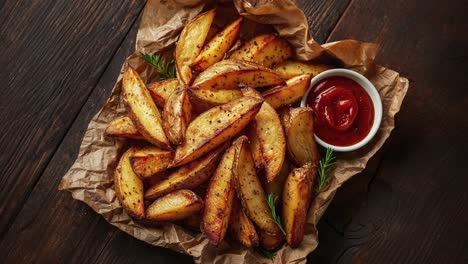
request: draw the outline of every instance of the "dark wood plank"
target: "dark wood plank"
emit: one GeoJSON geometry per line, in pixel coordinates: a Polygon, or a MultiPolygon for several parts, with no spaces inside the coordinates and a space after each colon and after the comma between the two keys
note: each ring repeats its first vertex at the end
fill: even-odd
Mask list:
{"type": "MultiPolygon", "coordinates": [[[[75,158],[84,132],[91,117],[102,107],[110,92],[124,58],[132,52],[137,25],[135,24],[131,32],[124,41],[122,46],[110,63],[98,85],[94,90],[44,172],[18,216],[0,245],[0,254],[5,256],[4,263],[34,260],[41,262],[55,262],[66,261],[72,263],[101,262],[147,262],[157,260],[174,260],[178,262],[191,263],[191,258],[168,250],[150,246],[127,235],[110,225],[85,205],[72,199],[67,192],[57,192],[57,187],[62,175],[68,170],[75,158]],[[31,241],[31,236],[38,239],[31,241]]],[[[317,9],[326,10],[330,15],[319,16],[325,26],[315,29],[314,35],[324,32],[330,32],[336,22],[330,18],[337,18],[341,15],[335,15],[337,3],[342,1],[328,1],[323,0],[313,2],[317,9]]],[[[313,25],[320,25],[321,21],[316,18],[313,25]]],[[[308,8],[309,12],[313,13],[314,8],[308,8]]],[[[341,6],[340,10],[344,11],[345,6],[341,6]]]]}
{"type": "Polygon", "coordinates": [[[465,112],[468,105],[467,80],[464,73],[468,59],[468,37],[466,33],[468,18],[465,13],[466,3],[462,1],[447,1],[442,4],[438,1],[419,1],[413,0],[400,2],[369,0],[354,0],[331,36],[330,41],[349,38],[378,43],[382,46],[378,62],[400,72],[411,80],[410,88],[404,104],[397,118],[397,127],[388,143],[381,162],[375,174],[366,176],[359,181],[370,185],[353,186],[353,180],[339,191],[337,198],[326,214],[319,228],[320,245],[313,258],[321,263],[468,263],[468,257],[468,207],[467,176],[468,164],[464,159],[465,151],[468,146],[468,118],[465,112]],[[351,212],[341,216],[337,212],[346,210],[347,205],[356,206],[355,201],[338,203],[339,199],[353,192],[356,196],[346,196],[348,201],[357,196],[361,203],[351,212]],[[347,221],[333,221],[335,217],[342,217],[347,221]]]}
{"type": "Polygon", "coordinates": [[[0,147],[2,151],[0,158],[0,180],[2,187],[0,191],[0,235],[4,233],[16,215],[80,110],[118,47],[143,6],[145,1],[128,0],[116,1],[18,1],[5,1],[0,11],[0,56],[2,92],[0,111],[0,119],[4,124],[0,138],[0,147]]]}

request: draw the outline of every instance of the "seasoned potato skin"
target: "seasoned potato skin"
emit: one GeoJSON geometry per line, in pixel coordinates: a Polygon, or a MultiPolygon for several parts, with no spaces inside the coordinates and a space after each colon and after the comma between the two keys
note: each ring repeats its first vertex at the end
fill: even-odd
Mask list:
{"type": "Polygon", "coordinates": [[[108,136],[116,137],[120,137],[140,140],[144,138],[135,126],[131,120],[130,117],[126,116],[122,116],[122,117],[117,118],[111,122],[107,128],[106,127],[105,134],[108,136]]]}
{"type": "Polygon", "coordinates": [[[313,121],[313,109],[308,107],[299,107],[297,108],[291,108],[283,114],[282,120],[286,135],[288,153],[290,158],[296,165],[301,166],[307,163],[318,165],[320,160],[320,156],[314,136],[313,121]]]}
{"type": "Polygon", "coordinates": [[[213,108],[201,114],[190,123],[186,132],[186,138],[185,142],[177,147],[174,162],[174,166],[180,166],[194,160],[227,141],[231,139],[238,133],[244,129],[247,125],[255,116],[259,110],[263,100],[250,97],[243,97],[226,104],[213,108]]]}
{"type": "Polygon", "coordinates": [[[131,148],[122,155],[116,169],[114,175],[114,187],[118,198],[122,206],[128,214],[137,219],[140,219],[144,217],[144,210],[145,212],[143,195],[144,191],[144,186],[142,180],[134,173],[130,163],[130,157],[136,149],[131,148]]]}
{"type": "Polygon", "coordinates": [[[132,67],[128,67],[123,76],[123,93],[124,101],[129,111],[129,115],[132,121],[147,141],[163,149],[170,149],[171,147],[163,128],[160,113],[139,75],[132,67]]]}
{"type": "Polygon", "coordinates": [[[309,74],[315,76],[324,71],[333,68],[327,65],[319,64],[313,64],[297,61],[286,61],[274,67],[274,70],[280,74],[284,79],[289,79],[301,75],[305,74],[309,74]]]}
{"type": "Polygon", "coordinates": [[[176,190],[183,189],[192,189],[207,181],[212,175],[217,166],[219,157],[224,149],[224,145],[201,158],[179,168],[168,176],[167,179],[164,179],[149,188],[145,194],[145,199],[151,200],[176,190]]]}
{"type": "Polygon", "coordinates": [[[183,189],[168,194],[156,200],[147,208],[146,213],[146,219],[154,221],[171,221],[184,219],[189,217],[199,212],[203,207],[203,200],[193,192],[189,190],[183,189]]]}
{"type": "Polygon", "coordinates": [[[224,239],[231,215],[232,204],[235,196],[235,192],[232,173],[232,167],[235,155],[235,147],[230,147],[223,156],[210,182],[205,199],[205,205],[202,223],[201,226],[202,231],[213,245],[218,245],[224,239]]]}
{"type": "Polygon", "coordinates": [[[175,53],[174,55],[177,73],[178,78],[183,85],[190,85],[193,77],[190,65],[192,64],[199,54],[207,37],[214,18],[216,11],[213,9],[196,16],[192,21],[185,26],[181,33],[175,49],[175,53]]]}
{"type": "Polygon", "coordinates": [[[158,107],[163,108],[164,108],[166,102],[171,94],[179,87],[179,83],[178,79],[174,78],[175,79],[171,79],[160,81],[154,82],[146,85],[154,101],[158,107]]]}
{"type": "Polygon", "coordinates": [[[162,150],[156,147],[148,147],[134,151],[130,158],[131,165],[134,171],[140,178],[145,179],[149,178],[159,173],[163,172],[172,166],[172,161],[174,157],[174,152],[166,150],[162,150]]]}
{"type": "Polygon", "coordinates": [[[290,106],[300,101],[307,90],[309,86],[311,78],[312,77],[308,74],[294,77],[288,80],[285,85],[274,87],[264,91],[262,94],[266,102],[268,102],[273,108],[277,109],[284,106],[290,106]]]}
{"type": "Polygon", "coordinates": [[[230,220],[229,227],[229,233],[239,242],[243,245],[249,248],[255,247],[259,246],[259,237],[256,230],[254,225],[242,209],[240,201],[236,198],[234,198],[230,220]]]}
{"type": "Polygon", "coordinates": [[[308,209],[309,208],[313,193],[313,188],[317,172],[317,166],[309,164],[307,164],[302,167],[295,169],[289,174],[286,180],[283,192],[283,199],[282,216],[283,224],[286,234],[286,239],[289,245],[294,248],[300,244],[303,238],[308,209]]]}
{"type": "Polygon", "coordinates": [[[189,96],[186,89],[181,88],[173,92],[168,99],[165,105],[163,113],[163,126],[167,136],[171,143],[175,145],[179,145],[183,143],[185,136],[185,132],[187,127],[191,120],[192,116],[192,107],[189,96]]]}

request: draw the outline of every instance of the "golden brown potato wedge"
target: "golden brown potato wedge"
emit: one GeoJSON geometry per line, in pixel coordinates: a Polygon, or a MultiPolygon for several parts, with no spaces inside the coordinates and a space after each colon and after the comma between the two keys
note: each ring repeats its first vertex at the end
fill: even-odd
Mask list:
{"type": "Polygon", "coordinates": [[[176,167],[194,160],[234,137],[238,133],[245,128],[250,121],[255,117],[263,101],[260,99],[249,97],[243,97],[226,104],[213,108],[203,113],[190,123],[186,133],[186,138],[185,142],[177,147],[174,162],[176,167]]]}
{"type": "Polygon", "coordinates": [[[191,102],[194,107],[198,112],[202,112],[207,110],[213,107],[228,103],[243,96],[242,95],[241,91],[232,89],[233,90],[222,90],[200,89],[188,89],[188,94],[189,92],[191,102]]]}
{"type": "Polygon", "coordinates": [[[164,171],[171,167],[174,156],[174,152],[166,150],[162,150],[156,147],[148,147],[139,150],[135,150],[131,156],[130,159],[131,164],[134,171],[141,179],[146,179],[150,178],[155,175],[164,171]]]}
{"type": "Polygon", "coordinates": [[[165,179],[148,189],[145,194],[145,199],[151,200],[176,190],[183,189],[191,189],[196,187],[210,178],[215,170],[219,156],[225,147],[223,146],[201,158],[181,167],[171,174],[165,179]]]}
{"type": "Polygon", "coordinates": [[[215,10],[213,9],[197,16],[189,23],[184,28],[181,33],[175,49],[175,62],[179,81],[180,80],[184,85],[190,85],[192,78],[192,74],[190,66],[198,56],[204,44],[215,15],[215,10]]]}
{"type": "Polygon", "coordinates": [[[307,74],[298,76],[292,78],[287,81],[286,85],[274,87],[267,90],[262,93],[264,98],[273,108],[277,109],[283,106],[289,106],[300,101],[307,90],[310,84],[311,76],[307,74]]]}
{"type": "Polygon", "coordinates": [[[200,74],[194,81],[192,85],[193,89],[211,89],[215,90],[232,89],[237,89],[239,85],[243,84],[252,88],[284,84],[284,80],[274,71],[257,64],[249,62],[236,60],[223,60],[214,64],[200,74]]]}
{"type": "Polygon", "coordinates": [[[148,90],[137,72],[133,68],[128,67],[123,76],[123,92],[124,100],[130,113],[130,117],[132,121],[146,140],[158,147],[165,149],[170,149],[170,144],[163,130],[161,117],[159,111],[150,95],[148,90]]]}
{"type": "Polygon", "coordinates": [[[290,46],[286,40],[280,37],[270,34],[266,34],[264,35],[260,35],[253,38],[248,41],[235,52],[231,55],[230,59],[237,59],[241,60],[254,62],[265,66],[266,67],[272,67],[283,62],[289,58],[293,56],[293,51],[290,46]]]}
{"type": "Polygon", "coordinates": [[[280,231],[273,218],[269,207],[267,203],[265,194],[260,181],[257,176],[254,161],[248,144],[248,140],[246,136],[240,136],[233,144],[236,149],[236,153],[232,170],[233,172],[235,186],[237,194],[241,202],[245,212],[256,225],[267,234],[278,234],[280,231]]]}
{"type": "Polygon", "coordinates": [[[277,197],[280,199],[276,199],[275,203],[280,205],[285,181],[290,172],[295,168],[287,158],[285,158],[282,168],[280,172],[277,177],[275,177],[273,181],[265,183],[264,188],[266,193],[272,193],[277,197]]]}
{"type": "Polygon", "coordinates": [[[165,130],[167,136],[170,141],[175,145],[180,145],[184,141],[186,129],[191,120],[192,116],[192,107],[189,96],[186,89],[181,88],[173,92],[168,99],[164,107],[163,114],[163,126],[165,130]]]}
{"type": "Polygon", "coordinates": [[[164,108],[165,104],[169,97],[179,86],[179,81],[176,79],[167,79],[169,80],[165,80],[151,83],[147,85],[148,90],[149,90],[152,97],[157,106],[161,108],[164,108]]]}
{"type": "Polygon", "coordinates": [[[232,210],[230,219],[229,224],[229,231],[232,237],[233,237],[243,245],[250,248],[253,247],[257,247],[259,244],[259,238],[257,233],[253,224],[242,209],[240,202],[237,198],[235,198],[232,205],[232,210]]]}
{"type": "Polygon", "coordinates": [[[130,161],[130,157],[133,153],[135,149],[131,148],[122,155],[116,169],[114,175],[114,186],[116,194],[122,206],[130,216],[140,219],[143,218],[145,213],[143,194],[144,192],[144,186],[142,181],[134,172],[131,166],[130,161]]]}
{"type": "Polygon", "coordinates": [[[230,24],[225,27],[222,31],[215,35],[209,43],[205,45],[199,55],[191,65],[191,67],[193,70],[201,72],[218,61],[222,60],[225,54],[235,43],[238,37],[241,27],[242,18],[238,18],[230,24]]]}
{"type": "Polygon", "coordinates": [[[216,170],[210,182],[205,200],[205,205],[202,223],[201,227],[202,231],[213,245],[218,245],[224,238],[229,222],[233,200],[235,196],[235,192],[232,174],[232,167],[235,155],[235,147],[230,147],[225,153],[216,170]]]}
{"type": "Polygon", "coordinates": [[[265,232],[261,231],[259,231],[259,238],[261,247],[265,249],[270,251],[274,251],[278,249],[283,245],[284,241],[284,234],[280,233],[273,235],[266,234],[265,232]]]}
{"type": "Polygon", "coordinates": [[[286,180],[283,192],[283,201],[282,214],[283,226],[286,233],[286,240],[291,247],[297,247],[301,242],[303,238],[307,214],[310,203],[313,193],[313,185],[317,172],[317,166],[309,164],[307,164],[302,167],[295,169],[289,174],[286,180]]]}
{"type": "Polygon", "coordinates": [[[183,189],[168,194],[156,200],[150,205],[146,211],[146,218],[150,220],[157,221],[166,221],[179,220],[184,219],[199,212],[203,207],[203,200],[193,192],[189,190],[183,189]]]}
{"type": "Polygon", "coordinates": [[[313,119],[313,109],[308,107],[300,107],[291,109],[284,114],[282,118],[287,140],[287,147],[289,156],[292,161],[299,166],[301,166],[307,163],[318,164],[320,160],[320,156],[314,136],[313,119]]]}
{"type": "Polygon", "coordinates": [[[122,116],[112,121],[111,122],[107,128],[106,127],[105,134],[108,136],[119,137],[135,139],[144,139],[144,138],[135,126],[131,120],[130,117],[126,116],[122,116]]]}
{"type": "Polygon", "coordinates": [[[295,61],[287,61],[280,64],[273,69],[278,72],[283,79],[289,79],[300,75],[307,74],[311,74],[313,77],[324,71],[332,68],[333,67],[321,64],[311,64],[303,62],[295,61]]]}

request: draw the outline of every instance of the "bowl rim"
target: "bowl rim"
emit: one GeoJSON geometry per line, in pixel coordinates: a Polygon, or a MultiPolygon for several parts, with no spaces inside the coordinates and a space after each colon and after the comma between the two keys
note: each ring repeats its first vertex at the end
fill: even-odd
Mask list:
{"type": "Polygon", "coordinates": [[[315,138],[318,144],[326,148],[330,148],[338,152],[347,152],[356,150],[367,144],[376,134],[380,127],[382,119],[382,103],[380,95],[374,85],[363,75],[354,71],[340,68],[341,69],[332,69],[324,71],[312,78],[309,84],[309,86],[306,92],[302,98],[300,106],[303,107],[307,107],[307,97],[314,86],[320,81],[326,78],[338,76],[348,78],[356,82],[367,92],[370,97],[374,107],[374,122],[368,134],[361,141],[349,146],[336,146],[326,142],[321,139],[314,133],[315,138]]]}

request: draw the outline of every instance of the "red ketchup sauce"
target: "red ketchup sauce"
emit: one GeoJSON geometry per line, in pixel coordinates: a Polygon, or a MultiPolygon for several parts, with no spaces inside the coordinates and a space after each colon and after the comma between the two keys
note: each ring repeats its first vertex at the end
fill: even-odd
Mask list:
{"type": "Polygon", "coordinates": [[[356,144],[366,137],[372,127],[374,119],[374,109],[372,101],[367,92],[357,82],[345,77],[330,77],[322,80],[313,87],[307,98],[307,106],[314,108],[314,129],[317,136],[325,142],[337,146],[348,146],[356,144]]]}

